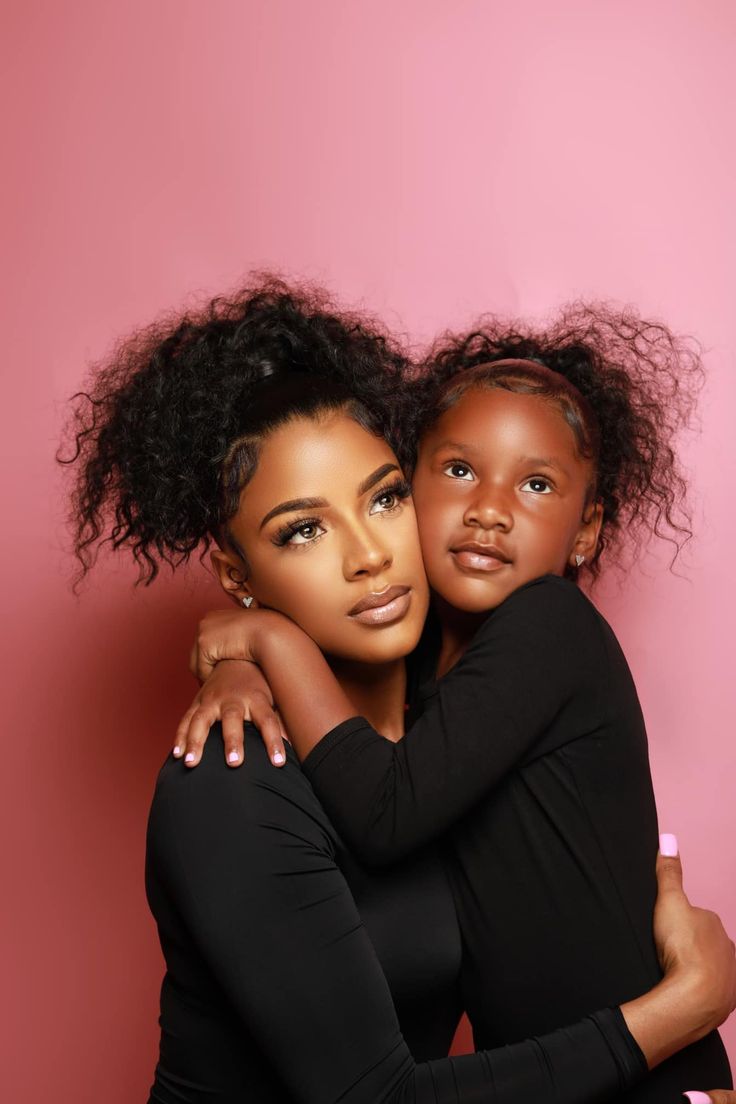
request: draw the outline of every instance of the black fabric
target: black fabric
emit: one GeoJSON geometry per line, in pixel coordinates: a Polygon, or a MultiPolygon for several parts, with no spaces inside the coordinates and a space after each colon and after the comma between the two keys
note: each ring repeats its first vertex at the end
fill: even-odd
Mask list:
{"type": "MultiPolygon", "coordinates": [[[[302,764],[325,808],[350,847],[367,864],[389,863],[449,831],[451,853],[448,867],[463,938],[463,995],[478,1047],[491,1047],[525,1038],[581,1016],[589,1008],[622,1003],[649,989],[660,976],[651,930],[656,881],[657,826],[644,723],[629,669],[610,627],[574,583],[548,575],[519,589],[485,620],[463,659],[438,683],[423,687],[418,718],[398,745],[385,740],[359,717],[330,732],[302,764]]],[[[730,1085],[730,1071],[720,1038],[715,1034],[662,1065],[631,1098],[664,1102],[696,1084],[730,1085]]]]}
{"type": "Polygon", "coordinates": [[[485,1104],[589,1104],[610,1099],[644,1074],[644,1060],[618,1011],[604,1010],[569,1028],[493,1052],[416,1064],[402,1035],[387,981],[339,864],[349,869],[399,998],[404,1032],[419,1052],[440,1040],[445,1053],[457,1018],[456,980],[459,948],[451,899],[431,855],[387,879],[372,879],[351,864],[291,751],[284,769],[272,768],[258,735],[248,729],[245,766],[234,772],[224,764],[221,738],[213,732],[196,771],[170,758],[160,773],[148,826],[147,889],[168,967],[161,994],[161,1055],[149,1101],[167,1104],[259,1102],[452,1104],[481,1101],[485,1104]]]}

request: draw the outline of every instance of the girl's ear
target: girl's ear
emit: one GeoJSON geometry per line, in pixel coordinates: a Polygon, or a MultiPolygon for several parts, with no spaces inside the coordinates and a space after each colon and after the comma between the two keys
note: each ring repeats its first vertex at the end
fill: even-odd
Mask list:
{"type": "Polygon", "coordinates": [[[568,558],[569,566],[576,568],[581,567],[584,562],[590,562],[594,556],[597,546],[603,518],[603,504],[599,501],[589,505],[583,518],[568,558]]]}
{"type": "Polygon", "coordinates": [[[222,587],[228,596],[237,604],[251,609],[256,603],[247,579],[247,574],[243,563],[235,554],[219,549],[213,549],[210,554],[212,567],[222,587]]]}

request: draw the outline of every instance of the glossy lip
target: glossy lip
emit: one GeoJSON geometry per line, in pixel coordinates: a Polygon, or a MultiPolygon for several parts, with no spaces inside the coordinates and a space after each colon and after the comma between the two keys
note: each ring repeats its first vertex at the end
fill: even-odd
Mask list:
{"type": "Polygon", "coordinates": [[[373,625],[381,625],[391,623],[404,617],[409,608],[411,600],[411,587],[402,585],[395,585],[381,592],[369,594],[358,602],[349,612],[348,616],[352,617],[364,624],[373,625]]]}
{"type": "Polygon", "coordinates": [[[497,571],[513,561],[496,545],[472,541],[468,541],[449,549],[458,567],[464,570],[486,573],[497,571]]]}

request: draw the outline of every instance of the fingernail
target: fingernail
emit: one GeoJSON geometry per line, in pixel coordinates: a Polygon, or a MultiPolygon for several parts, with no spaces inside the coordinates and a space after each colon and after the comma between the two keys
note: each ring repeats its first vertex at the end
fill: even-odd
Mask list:
{"type": "Polygon", "coordinates": [[[187,753],[184,759],[185,763],[189,763],[194,761],[195,757],[194,753],[190,752],[188,753],[187,753]]]}
{"type": "Polygon", "coordinates": [[[693,1104],[713,1104],[710,1096],[702,1091],[691,1091],[693,1090],[684,1092],[684,1096],[693,1104]]]}
{"type": "Polygon", "coordinates": [[[273,755],[273,760],[272,760],[275,765],[283,765],[285,762],[285,757],[282,753],[277,751],[273,755]]]}
{"type": "Polygon", "coordinates": [[[229,763],[235,763],[239,761],[239,755],[237,751],[233,750],[229,752],[227,759],[229,763]]]}
{"type": "Polygon", "coordinates": [[[178,757],[180,756],[182,751],[181,747],[177,745],[173,749],[173,753],[174,757],[178,757]]]}
{"type": "MultiPolygon", "coordinates": [[[[660,852],[664,857],[677,857],[679,852],[677,838],[674,834],[668,833],[662,833],[659,838],[660,852]]],[[[707,1100],[709,1098],[703,1097],[707,1100]]]]}

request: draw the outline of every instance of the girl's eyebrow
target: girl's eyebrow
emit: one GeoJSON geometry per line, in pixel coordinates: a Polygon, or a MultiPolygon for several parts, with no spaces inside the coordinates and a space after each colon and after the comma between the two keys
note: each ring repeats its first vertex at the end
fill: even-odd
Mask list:
{"type": "MultiPolygon", "coordinates": [[[[276,506],[265,515],[260,524],[259,531],[265,526],[268,521],[281,514],[299,510],[325,508],[329,506],[328,500],[320,497],[307,497],[283,502],[276,506]]],[[[391,463],[386,463],[374,471],[361,482],[358,488],[358,498],[364,494],[379,482],[388,474],[393,471],[399,471],[398,465],[391,463]]]]}

